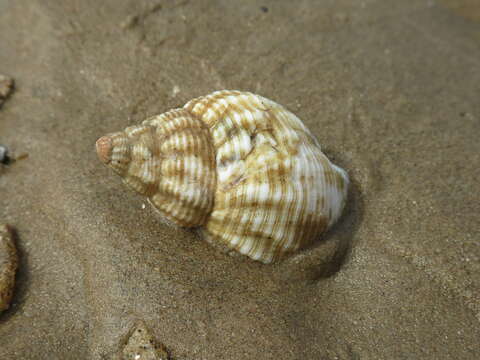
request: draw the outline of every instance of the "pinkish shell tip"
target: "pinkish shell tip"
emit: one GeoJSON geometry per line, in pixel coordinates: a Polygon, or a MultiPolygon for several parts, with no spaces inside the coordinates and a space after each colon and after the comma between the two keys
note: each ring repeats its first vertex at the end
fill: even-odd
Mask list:
{"type": "Polygon", "coordinates": [[[112,141],[111,137],[107,136],[103,136],[96,141],[96,151],[99,158],[103,163],[107,164],[109,163],[111,159],[112,145],[112,141]]]}

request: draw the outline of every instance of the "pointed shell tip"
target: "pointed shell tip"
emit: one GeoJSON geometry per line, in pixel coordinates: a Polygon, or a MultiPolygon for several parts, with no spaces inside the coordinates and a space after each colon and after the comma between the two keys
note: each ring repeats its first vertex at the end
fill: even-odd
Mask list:
{"type": "Polygon", "coordinates": [[[111,159],[112,141],[111,137],[107,136],[102,136],[104,137],[99,138],[96,143],[96,148],[97,154],[99,158],[103,163],[107,164],[109,163],[111,159]]]}

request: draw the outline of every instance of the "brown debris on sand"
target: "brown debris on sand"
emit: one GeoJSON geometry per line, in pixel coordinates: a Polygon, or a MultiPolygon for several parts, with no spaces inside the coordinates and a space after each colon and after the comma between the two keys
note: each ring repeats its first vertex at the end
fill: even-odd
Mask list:
{"type": "Polygon", "coordinates": [[[12,230],[8,225],[0,225],[0,312],[8,309],[12,298],[15,281],[15,275],[18,265],[18,257],[16,248],[14,244],[12,230]]]}
{"type": "Polygon", "coordinates": [[[8,97],[10,95],[14,88],[14,81],[12,78],[2,74],[0,74],[0,108],[4,102],[8,97]]]}

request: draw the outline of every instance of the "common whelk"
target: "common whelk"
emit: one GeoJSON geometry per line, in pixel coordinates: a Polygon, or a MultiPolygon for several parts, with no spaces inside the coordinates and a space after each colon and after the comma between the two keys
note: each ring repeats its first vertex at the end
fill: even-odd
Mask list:
{"type": "Polygon", "coordinates": [[[209,242],[240,253],[265,263],[270,263],[309,245],[337,221],[345,205],[349,180],[345,171],[330,162],[322,152],[318,142],[297,116],[278,104],[261,96],[246,92],[224,90],[191,100],[183,107],[147,119],[140,124],[102,137],[95,143],[99,159],[120,175],[128,186],[148,198],[155,208],[175,224],[186,227],[199,227],[209,242]]]}

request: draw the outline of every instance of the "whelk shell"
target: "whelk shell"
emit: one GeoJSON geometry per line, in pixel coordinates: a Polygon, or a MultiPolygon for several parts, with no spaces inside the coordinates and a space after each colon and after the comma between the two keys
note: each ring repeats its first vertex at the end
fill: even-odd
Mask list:
{"type": "Polygon", "coordinates": [[[123,131],[101,137],[96,144],[98,158],[120,175],[128,186],[148,198],[155,208],[175,224],[186,227],[200,227],[207,240],[265,263],[271,263],[309,245],[337,221],[345,205],[349,180],[345,171],[330,162],[322,152],[317,141],[297,116],[278,104],[261,96],[246,92],[224,90],[191,100],[183,107],[147,119],[139,125],[128,127],[123,131]]]}

